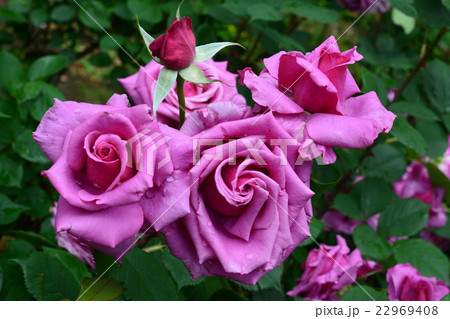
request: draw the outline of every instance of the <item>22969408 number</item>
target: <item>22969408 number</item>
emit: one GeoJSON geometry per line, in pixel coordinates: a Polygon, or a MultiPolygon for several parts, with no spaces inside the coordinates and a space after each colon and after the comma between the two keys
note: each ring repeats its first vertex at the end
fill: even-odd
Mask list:
{"type": "Polygon", "coordinates": [[[438,315],[438,306],[416,306],[418,307],[412,306],[376,306],[377,310],[375,315],[413,315],[415,314],[428,316],[429,315],[438,315]]]}

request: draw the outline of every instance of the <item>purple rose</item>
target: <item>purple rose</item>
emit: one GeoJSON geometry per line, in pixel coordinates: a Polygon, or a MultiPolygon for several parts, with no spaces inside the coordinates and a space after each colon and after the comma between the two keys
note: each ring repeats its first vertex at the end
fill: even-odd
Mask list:
{"type": "Polygon", "coordinates": [[[388,296],[390,301],[438,301],[448,294],[449,290],[444,282],[440,281],[433,277],[427,277],[421,276],[419,271],[408,263],[403,264],[398,264],[392,268],[388,269],[386,278],[388,283],[388,296]]]}
{"type": "Polygon", "coordinates": [[[159,58],[161,62],[166,68],[174,70],[181,70],[190,66],[194,61],[196,50],[196,40],[192,30],[192,20],[188,17],[183,17],[181,20],[175,19],[172,24],[167,30],[166,33],[159,36],[150,44],[149,48],[154,56],[159,58]]]}
{"type": "Polygon", "coordinates": [[[427,227],[436,228],[443,227],[447,221],[447,210],[442,204],[445,194],[445,189],[434,187],[431,182],[428,172],[425,166],[418,162],[412,162],[407,168],[405,173],[399,181],[393,183],[394,192],[401,198],[409,198],[413,197],[418,199],[431,206],[429,212],[429,217],[427,227]]]}
{"type": "Polygon", "coordinates": [[[439,169],[449,178],[450,178],[450,135],[448,138],[448,147],[443,155],[441,162],[439,165],[439,169]]]}
{"type": "MultiPolygon", "coordinates": [[[[126,251],[135,240],[135,236],[143,225],[144,215],[141,200],[146,190],[161,183],[172,171],[171,161],[158,169],[157,165],[166,157],[166,148],[163,136],[156,121],[150,115],[150,108],[144,104],[130,108],[126,95],[112,95],[106,106],[83,103],[55,101],[54,105],[46,112],[33,137],[54,164],[49,170],[43,172],[60,194],[55,224],[57,232],[66,232],[92,247],[117,257],[126,251]]],[[[155,220],[161,212],[145,212],[149,220],[155,220]]],[[[178,215],[165,216],[160,222],[173,220],[178,215]]]]}
{"type": "Polygon", "coordinates": [[[332,36],[312,52],[305,55],[300,52],[280,52],[271,57],[264,60],[265,69],[257,76],[248,68],[240,72],[242,81],[252,92],[253,99],[263,111],[267,108],[273,111],[282,126],[302,143],[313,140],[315,148],[313,152],[315,156],[323,155],[324,163],[331,163],[335,161],[336,157],[331,147],[363,148],[371,145],[380,133],[389,131],[396,116],[385,109],[374,91],[363,95],[351,97],[360,91],[354,79],[348,70],[348,66],[363,58],[354,48],[344,52],[340,51],[335,38],[332,36]],[[307,125],[299,125],[305,121],[307,125]]]}
{"type": "Polygon", "coordinates": [[[359,249],[356,249],[351,253],[344,239],[337,235],[337,246],[332,246],[321,244],[319,249],[314,249],[310,251],[306,261],[302,266],[304,270],[301,278],[297,280],[298,285],[286,294],[290,296],[298,296],[307,300],[338,300],[337,292],[345,286],[353,283],[358,278],[380,269],[382,267],[373,261],[367,261],[362,259],[359,249]]]}
{"type": "Polygon", "coordinates": [[[390,3],[385,0],[338,0],[338,3],[344,8],[357,13],[362,13],[369,9],[368,12],[376,12],[382,14],[386,12],[390,9],[390,3]],[[375,5],[373,3],[376,1],[375,5]]]}
{"type": "Polygon", "coordinates": [[[330,210],[325,213],[321,219],[325,223],[324,230],[329,231],[333,231],[349,235],[351,235],[356,227],[363,223],[360,221],[354,220],[338,211],[334,210],[330,210]]]}
{"type": "MultiPolygon", "coordinates": [[[[265,115],[253,125],[254,120],[249,107],[235,105],[231,103],[219,102],[210,105],[206,116],[202,111],[194,112],[182,127],[179,138],[175,137],[171,140],[175,166],[175,179],[180,179],[186,185],[193,185],[187,194],[189,198],[189,213],[183,218],[162,229],[172,254],[182,260],[190,272],[193,279],[206,276],[221,276],[249,284],[254,284],[265,274],[280,265],[298,244],[310,236],[308,224],[312,213],[310,198],[314,193],[308,188],[311,161],[295,169],[288,163],[291,151],[284,152],[278,143],[280,139],[291,138],[280,126],[271,113],[265,115]],[[193,157],[196,163],[192,164],[193,157]]],[[[170,183],[166,183],[165,187],[172,187],[170,183]]]]}
{"type": "MultiPolygon", "coordinates": [[[[186,114],[188,115],[192,112],[198,110],[206,112],[208,104],[218,101],[230,101],[238,105],[246,103],[244,97],[237,92],[236,85],[236,79],[237,75],[227,71],[227,62],[217,62],[211,59],[201,63],[194,63],[202,70],[204,74],[212,79],[221,80],[207,85],[199,85],[189,82],[185,82],[184,87],[184,91],[186,102],[186,114]]],[[[119,79],[119,81],[136,104],[146,104],[152,106],[153,100],[153,92],[155,91],[156,81],[162,66],[154,61],[152,61],[140,69],[138,73],[123,79],[119,79]]],[[[158,121],[169,124],[174,127],[178,127],[179,113],[179,106],[175,85],[158,109],[158,121]]]]}

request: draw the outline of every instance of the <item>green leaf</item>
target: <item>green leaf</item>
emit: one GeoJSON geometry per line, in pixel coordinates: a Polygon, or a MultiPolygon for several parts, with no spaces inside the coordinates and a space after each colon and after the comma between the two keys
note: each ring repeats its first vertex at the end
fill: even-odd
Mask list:
{"type": "Polygon", "coordinates": [[[160,252],[145,253],[144,251],[135,248],[123,258],[122,264],[115,265],[111,270],[110,276],[123,284],[125,291],[124,295],[131,300],[178,300],[178,292],[177,287],[163,263],[155,256],[162,253],[160,252]]]}
{"type": "Polygon", "coordinates": [[[373,301],[374,298],[377,301],[388,301],[387,291],[382,291],[376,290],[370,286],[362,285],[363,286],[353,285],[352,288],[345,292],[339,301],[373,301]]]}
{"type": "Polygon", "coordinates": [[[24,274],[27,288],[36,299],[46,301],[50,300],[75,299],[78,295],[80,284],[69,269],[61,263],[61,261],[49,255],[42,252],[35,252],[27,260],[14,260],[22,267],[24,274]]]}
{"type": "Polygon", "coordinates": [[[43,163],[45,164],[50,162],[47,157],[43,152],[39,146],[33,139],[31,131],[26,130],[18,136],[13,144],[13,148],[15,152],[19,154],[21,157],[30,162],[39,163],[43,163]]]}
{"type": "Polygon", "coordinates": [[[28,76],[31,81],[39,79],[43,79],[54,74],[63,69],[67,62],[67,57],[62,55],[51,55],[45,56],[40,58],[33,62],[31,66],[29,71],[28,76]]]}
{"type": "Polygon", "coordinates": [[[435,159],[443,155],[448,146],[448,138],[447,134],[440,123],[420,120],[416,122],[416,128],[423,137],[427,143],[429,148],[429,153],[428,153],[431,157],[435,159]]]}
{"type": "Polygon", "coordinates": [[[92,277],[92,276],[88,269],[86,265],[81,262],[78,258],[65,250],[46,247],[43,247],[43,252],[59,260],[74,276],[81,285],[84,278],[88,277],[88,278],[92,277]]]}
{"type": "Polygon", "coordinates": [[[102,278],[98,279],[90,278],[85,278],[81,284],[81,290],[77,301],[112,301],[120,297],[123,293],[123,289],[120,283],[111,278],[102,278]]]}
{"type": "Polygon", "coordinates": [[[332,206],[335,209],[354,220],[364,220],[364,217],[360,214],[360,209],[357,202],[353,199],[353,197],[347,194],[339,193],[336,197],[332,206]]]}
{"type": "Polygon", "coordinates": [[[134,13],[139,15],[139,19],[153,25],[161,22],[163,17],[160,3],[158,1],[144,0],[128,0],[128,6],[130,10],[134,13]]]}
{"type": "Polygon", "coordinates": [[[177,78],[178,72],[176,71],[170,70],[164,67],[160,71],[158,78],[157,83],[153,97],[153,114],[157,115],[157,110],[160,104],[167,96],[174,86],[177,78]]]}
{"type": "Polygon", "coordinates": [[[45,10],[41,9],[35,9],[37,10],[33,10],[30,15],[30,19],[34,26],[38,27],[42,24],[47,22],[48,20],[48,14],[45,10]]]}
{"type": "Polygon", "coordinates": [[[404,31],[407,35],[411,33],[414,29],[415,25],[415,19],[405,14],[401,11],[395,8],[392,11],[392,20],[394,24],[402,27],[404,31]]]}
{"type": "Polygon", "coordinates": [[[281,285],[281,277],[283,273],[283,265],[281,265],[281,266],[274,269],[269,272],[262,277],[257,283],[260,289],[275,289],[281,292],[283,292],[281,285]]]}
{"type": "Polygon", "coordinates": [[[387,102],[387,89],[382,79],[374,73],[371,72],[366,69],[363,69],[362,76],[363,84],[363,88],[362,92],[367,93],[371,91],[375,91],[381,102],[384,106],[387,102]]]}
{"type": "Polygon", "coordinates": [[[17,238],[21,238],[26,240],[28,242],[33,244],[34,246],[39,247],[46,246],[56,248],[57,246],[55,243],[49,240],[41,235],[31,231],[17,230],[15,230],[10,233],[13,235],[17,238]]]}
{"type": "Polygon", "coordinates": [[[432,121],[439,121],[439,119],[434,112],[426,107],[416,103],[405,101],[400,101],[402,102],[397,102],[391,105],[389,108],[390,111],[393,112],[398,116],[406,114],[413,116],[420,119],[432,121]]]}
{"type": "Polygon", "coordinates": [[[75,16],[75,7],[72,5],[62,4],[53,8],[53,9],[50,16],[52,21],[63,22],[68,22],[72,20],[75,16]]]}
{"type": "Polygon", "coordinates": [[[375,232],[370,226],[364,224],[356,227],[353,233],[353,239],[356,245],[360,250],[362,255],[374,258],[380,260],[387,258],[391,254],[392,250],[390,245],[386,238],[375,232]]]}
{"type": "Polygon", "coordinates": [[[210,43],[205,45],[197,46],[196,49],[196,53],[194,61],[194,63],[201,62],[203,62],[211,58],[218,52],[224,48],[230,46],[239,46],[245,49],[243,46],[237,43],[229,42],[216,42],[214,43],[210,43]]]}
{"type": "Polygon", "coordinates": [[[4,153],[0,155],[0,185],[10,187],[20,187],[23,175],[23,166],[19,164],[8,156],[8,154],[4,153]]]}
{"type": "Polygon", "coordinates": [[[3,271],[0,263],[0,291],[1,293],[3,282],[3,271]]]}
{"type": "Polygon", "coordinates": [[[117,45],[124,45],[122,44],[126,41],[125,39],[122,35],[118,34],[112,34],[108,35],[105,35],[101,38],[100,42],[100,46],[103,51],[114,50],[118,49],[120,47],[117,45]]]}
{"type": "Polygon", "coordinates": [[[296,1],[289,1],[285,7],[285,11],[291,12],[296,15],[302,17],[315,21],[328,24],[332,24],[337,22],[339,16],[338,12],[332,9],[327,8],[319,7],[310,2],[296,1]]]}
{"type": "Polygon", "coordinates": [[[393,136],[397,138],[399,142],[410,148],[416,152],[420,155],[425,156],[427,155],[428,149],[427,143],[420,133],[410,124],[408,122],[404,116],[398,115],[394,122],[394,124],[390,132],[393,136]]]}
{"type": "Polygon", "coordinates": [[[399,200],[385,208],[381,213],[378,225],[378,231],[384,235],[393,237],[410,236],[414,235],[424,228],[428,220],[429,210],[429,206],[418,199],[412,198],[407,199],[399,200]]]}
{"type": "Polygon", "coordinates": [[[197,66],[193,64],[190,65],[190,66],[180,71],[179,72],[180,76],[185,80],[196,84],[208,84],[213,82],[214,81],[208,79],[203,73],[201,69],[197,66]]]}
{"type": "Polygon", "coordinates": [[[437,0],[429,1],[431,0],[414,0],[414,5],[418,13],[420,19],[426,23],[429,27],[434,28],[442,28],[450,26],[450,11],[443,5],[441,1],[437,0]]]}
{"type": "Polygon", "coordinates": [[[372,216],[378,213],[386,207],[391,201],[393,197],[393,193],[389,184],[380,179],[376,178],[377,179],[366,179],[362,181],[357,183],[354,187],[355,190],[359,192],[360,206],[363,213],[366,217],[372,216]]]}
{"type": "Polygon", "coordinates": [[[446,129],[449,134],[450,132],[450,114],[446,114],[442,116],[442,120],[446,129]]]}
{"type": "Polygon", "coordinates": [[[429,229],[437,235],[443,238],[450,239],[450,218],[448,218],[446,223],[443,227],[434,229],[429,229]]]}
{"type": "Polygon", "coordinates": [[[309,225],[310,229],[311,237],[305,240],[304,242],[300,243],[298,247],[301,247],[306,246],[314,242],[312,238],[317,239],[317,238],[320,234],[325,224],[325,223],[313,217],[312,217],[311,221],[309,225]]]}
{"type": "Polygon", "coordinates": [[[22,80],[24,76],[20,61],[15,55],[9,52],[5,51],[0,51],[0,70],[2,70],[0,73],[0,82],[4,87],[8,89],[12,87],[12,85],[22,80]]]}
{"type": "Polygon", "coordinates": [[[393,182],[401,178],[406,168],[407,163],[402,153],[398,149],[391,145],[383,144],[375,146],[372,150],[373,156],[368,157],[363,161],[362,166],[363,175],[367,177],[381,178],[388,182],[393,182]]]}
{"type": "Polygon", "coordinates": [[[82,4],[83,9],[79,8],[79,18],[82,23],[89,28],[94,29],[92,30],[102,31],[102,29],[108,29],[111,23],[110,18],[110,11],[99,1],[89,1],[82,4]]]}
{"type": "Polygon", "coordinates": [[[417,11],[413,4],[413,0],[388,0],[389,3],[390,1],[391,6],[399,10],[405,14],[411,17],[416,17],[418,16],[417,11]]]}
{"type": "Polygon", "coordinates": [[[40,121],[45,113],[53,104],[55,98],[64,101],[65,99],[64,95],[54,86],[50,84],[44,83],[42,85],[41,93],[34,99],[28,102],[29,106],[30,114],[34,120],[40,121]]]}
{"type": "Polygon", "coordinates": [[[9,224],[15,221],[19,218],[20,214],[27,209],[27,207],[20,205],[17,204],[12,201],[5,195],[0,193],[0,225],[4,225],[9,224]]]}
{"type": "Polygon", "coordinates": [[[429,162],[425,162],[423,163],[422,163],[427,169],[431,181],[434,186],[444,188],[446,192],[445,197],[445,201],[447,205],[450,205],[450,181],[446,175],[434,164],[429,162]]]}
{"type": "Polygon", "coordinates": [[[3,22],[16,22],[23,23],[27,21],[25,17],[22,15],[8,8],[7,8],[0,6],[0,23],[3,22]]]}
{"type": "Polygon", "coordinates": [[[143,39],[147,50],[155,61],[159,63],[161,63],[159,58],[155,57],[151,51],[149,47],[152,41],[153,43],[154,39],[154,38],[143,29],[139,24],[139,20],[137,21],[138,25],[141,36],[143,39]]]}
{"type": "Polygon", "coordinates": [[[247,7],[247,12],[250,16],[250,21],[254,21],[258,20],[265,21],[280,21],[282,20],[282,16],[278,10],[273,6],[270,6],[266,4],[262,3],[253,5],[247,7]]]}
{"type": "Polygon", "coordinates": [[[441,301],[450,301],[450,294],[447,294],[446,296],[441,299],[441,301]]]}
{"type": "Polygon", "coordinates": [[[46,191],[40,187],[32,186],[21,190],[21,191],[17,196],[17,203],[30,208],[25,212],[31,216],[39,217],[50,216],[50,209],[52,202],[49,197],[46,191]]]}
{"type": "Polygon", "coordinates": [[[2,263],[3,279],[2,290],[0,290],[0,300],[5,301],[27,301],[32,300],[32,297],[26,288],[24,280],[22,271],[20,267],[17,263],[8,261],[2,263]]]}
{"type": "Polygon", "coordinates": [[[450,113],[450,66],[447,64],[439,60],[435,60],[427,63],[427,67],[424,72],[423,83],[425,92],[433,105],[440,113],[450,113]]]}
{"type": "Polygon", "coordinates": [[[415,238],[416,239],[410,239],[399,241],[394,244],[394,256],[398,263],[409,263],[413,266],[418,269],[421,275],[428,277],[435,277],[448,283],[449,281],[449,276],[450,264],[446,255],[438,248],[434,245],[424,240],[415,238]]]}
{"type": "Polygon", "coordinates": [[[163,261],[165,266],[169,271],[172,277],[177,284],[179,290],[185,286],[196,285],[202,282],[205,278],[200,278],[196,280],[192,280],[188,270],[187,270],[182,261],[175,257],[171,254],[168,248],[164,248],[163,251],[163,261]]]}

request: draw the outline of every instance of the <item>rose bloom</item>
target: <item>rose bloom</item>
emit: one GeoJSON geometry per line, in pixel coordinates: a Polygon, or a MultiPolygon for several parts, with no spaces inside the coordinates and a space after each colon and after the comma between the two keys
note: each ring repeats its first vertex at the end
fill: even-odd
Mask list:
{"type": "MultiPolygon", "coordinates": [[[[193,185],[186,194],[189,199],[189,212],[186,216],[162,229],[169,248],[173,255],[182,260],[194,279],[210,276],[222,276],[247,284],[255,284],[264,274],[281,265],[296,246],[310,236],[308,224],[312,215],[310,199],[313,193],[308,187],[311,162],[298,167],[296,172],[287,160],[291,153],[288,149],[285,157],[281,147],[270,145],[272,139],[286,139],[291,138],[280,126],[271,113],[266,114],[254,125],[250,107],[235,105],[229,102],[217,102],[210,105],[206,115],[200,111],[194,112],[181,128],[181,132],[171,140],[175,166],[175,179],[180,178],[187,185],[193,185]]],[[[170,189],[173,183],[169,182],[163,188],[170,189]]]]}
{"type": "Polygon", "coordinates": [[[445,189],[434,187],[431,182],[428,172],[425,166],[418,162],[412,162],[407,168],[405,173],[399,181],[393,183],[393,189],[398,196],[402,198],[409,198],[413,197],[418,199],[431,206],[429,212],[429,217],[427,227],[436,228],[443,227],[447,221],[447,210],[442,204],[445,194],[445,189]]]}
{"type": "Polygon", "coordinates": [[[362,259],[359,249],[356,249],[351,253],[344,239],[337,235],[337,246],[332,246],[321,244],[319,249],[314,249],[310,251],[306,261],[302,266],[304,270],[301,278],[297,280],[298,285],[286,294],[290,296],[298,296],[307,300],[338,300],[338,296],[335,294],[345,286],[353,283],[358,278],[380,269],[382,267],[373,261],[367,261],[362,259]]]}
{"type": "Polygon", "coordinates": [[[195,49],[196,45],[196,40],[192,30],[192,20],[188,17],[183,17],[181,20],[175,19],[172,24],[167,30],[166,33],[161,35],[154,40],[149,46],[153,56],[158,57],[163,65],[167,68],[173,70],[181,70],[187,68],[193,63],[196,53],[195,49]]]}
{"type": "Polygon", "coordinates": [[[356,48],[341,52],[334,37],[332,36],[313,51],[305,55],[300,52],[280,52],[264,60],[265,69],[257,77],[249,67],[239,72],[241,76],[240,82],[250,89],[257,108],[262,112],[266,112],[268,107],[275,115],[285,129],[307,147],[311,149],[314,157],[322,155],[324,163],[332,163],[337,158],[331,147],[362,148],[371,145],[380,133],[387,132],[391,129],[395,115],[385,109],[374,92],[352,97],[360,91],[355,81],[349,71],[348,66],[364,58],[356,52],[356,48]]]}
{"type": "Polygon", "coordinates": [[[439,169],[449,178],[450,178],[450,135],[448,138],[448,147],[443,155],[443,156],[439,165],[439,169]]]}
{"type": "Polygon", "coordinates": [[[386,12],[390,9],[390,3],[385,0],[338,0],[338,3],[344,8],[357,13],[362,13],[369,9],[368,12],[376,12],[382,14],[386,12]],[[376,1],[375,5],[373,3],[376,1]]]}
{"type": "Polygon", "coordinates": [[[418,270],[408,263],[403,264],[398,264],[392,268],[388,269],[386,278],[388,283],[388,296],[390,301],[438,301],[448,294],[449,290],[444,282],[440,281],[433,277],[427,277],[421,276],[418,270]]]}
{"type": "MultiPolygon", "coordinates": [[[[218,81],[205,85],[199,85],[186,81],[184,85],[184,90],[186,105],[186,116],[196,110],[206,112],[208,104],[218,101],[230,101],[236,104],[246,104],[245,98],[239,94],[236,88],[236,79],[237,75],[227,71],[227,62],[217,62],[211,59],[200,63],[195,63],[195,65],[202,69],[204,74],[212,79],[217,79],[218,81]]],[[[162,66],[154,61],[152,61],[140,69],[138,73],[123,79],[119,79],[119,81],[136,104],[146,104],[152,106],[154,93],[158,76],[162,66]]],[[[176,84],[160,105],[157,114],[158,121],[165,123],[177,128],[179,119],[179,105],[176,90],[176,84]]]]}
{"type": "MultiPolygon", "coordinates": [[[[54,165],[48,170],[43,172],[60,194],[55,223],[57,232],[66,232],[92,247],[103,251],[115,257],[119,257],[130,248],[135,239],[135,235],[143,224],[145,214],[149,222],[155,221],[161,212],[144,212],[142,206],[141,200],[146,190],[161,183],[173,170],[171,162],[158,169],[155,165],[165,157],[166,151],[165,145],[159,141],[163,136],[156,121],[151,117],[149,106],[141,105],[130,108],[126,95],[113,95],[106,105],[99,105],[55,100],[55,104],[46,113],[33,136],[54,165]],[[161,144],[151,153],[152,147],[161,144]],[[141,134],[145,140],[141,143],[141,134]]],[[[159,226],[178,218],[176,214],[165,214],[158,222],[159,226]]]]}

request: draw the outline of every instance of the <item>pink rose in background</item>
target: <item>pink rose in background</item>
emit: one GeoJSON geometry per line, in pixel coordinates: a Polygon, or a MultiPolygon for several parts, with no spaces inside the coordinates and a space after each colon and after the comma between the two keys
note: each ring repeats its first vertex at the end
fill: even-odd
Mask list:
{"type": "Polygon", "coordinates": [[[181,70],[186,68],[192,64],[194,60],[196,52],[196,40],[192,30],[192,20],[188,17],[183,17],[181,20],[175,19],[165,33],[156,38],[150,45],[149,48],[152,52],[152,55],[159,58],[162,64],[167,68],[173,70],[181,70]]]}
{"type": "Polygon", "coordinates": [[[337,246],[332,246],[321,244],[321,248],[311,250],[306,261],[301,267],[304,271],[301,278],[297,280],[298,284],[295,288],[287,293],[290,296],[298,296],[307,300],[338,300],[337,292],[345,286],[353,283],[355,279],[381,269],[381,266],[373,261],[367,261],[362,259],[359,249],[356,249],[351,253],[344,239],[337,235],[337,246]]]}
{"type": "MultiPolygon", "coordinates": [[[[71,235],[66,231],[56,232],[56,239],[59,246],[66,249],[70,253],[77,257],[81,261],[95,271],[95,265],[91,247],[81,242],[75,237],[71,235]]],[[[52,215],[54,216],[51,221],[52,226],[55,227],[55,218],[54,218],[57,214],[57,205],[55,202],[55,206],[52,209],[52,215]]]]}
{"type": "MultiPolygon", "coordinates": [[[[196,110],[206,112],[208,104],[218,101],[230,101],[239,105],[245,105],[246,102],[243,96],[239,94],[236,88],[236,79],[237,75],[227,71],[227,62],[217,62],[211,59],[201,63],[194,63],[202,70],[204,74],[212,79],[221,80],[207,85],[197,85],[190,82],[185,82],[184,87],[184,91],[186,102],[186,113],[187,115],[196,110]]],[[[119,81],[136,104],[146,104],[152,107],[153,99],[153,95],[156,85],[156,81],[162,66],[154,61],[152,61],[140,69],[138,73],[123,79],[119,79],[119,81]]],[[[176,91],[175,85],[158,109],[158,121],[171,125],[173,127],[178,127],[179,113],[179,106],[176,91]]]]}
{"type": "Polygon", "coordinates": [[[298,138],[300,143],[308,143],[311,139],[317,146],[317,151],[322,155],[325,163],[331,163],[335,161],[336,157],[331,147],[362,148],[371,145],[380,133],[389,132],[396,116],[385,109],[374,92],[362,95],[351,97],[360,91],[354,79],[348,70],[348,66],[363,58],[354,48],[344,52],[340,51],[335,38],[332,36],[312,52],[305,55],[300,52],[280,52],[271,57],[264,60],[265,69],[257,76],[248,68],[240,71],[241,83],[245,84],[252,92],[253,99],[264,111],[266,107],[273,111],[284,128],[290,132],[292,136],[298,138]],[[305,121],[307,125],[300,125],[305,121]]]}
{"type": "MultiPolygon", "coordinates": [[[[151,118],[149,106],[141,105],[130,108],[126,95],[112,95],[106,106],[83,103],[55,101],[54,105],[46,112],[33,137],[54,164],[49,170],[43,172],[60,194],[55,224],[57,232],[66,232],[92,247],[117,257],[126,251],[135,240],[135,235],[143,224],[144,212],[140,202],[146,190],[163,182],[172,171],[171,161],[159,169],[155,166],[166,156],[166,145],[159,141],[165,137],[160,133],[158,123],[151,118]],[[159,148],[153,147],[160,143],[159,148]],[[140,142],[145,138],[145,143],[140,142]]],[[[156,219],[159,212],[146,212],[149,220],[156,219]]],[[[178,217],[174,215],[165,217],[168,222],[178,217]]]]}
{"type": "Polygon", "coordinates": [[[431,206],[429,212],[429,217],[427,227],[434,228],[443,227],[447,221],[447,210],[442,204],[445,194],[445,189],[434,187],[431,182],[428,172],[425,166],[418,162],[412,162],[407,168],[405,173],[399,181],[393,183],[394,192],[401,198],[409,198],[413,197],[418,199],[431,206]]]}
{"type": "Polygon", "coordinates": [[[349,235],[351,235],[356,227],[363,223],[360,221],[354,220],[340,212],[335,210],[330,210],[325,213],[321,219],[321,221],[325,223],[324,230],[337,232],[349,235]]]}
{"type": "Polygon", "coordinates": [[[442,159],[439,165],[439,169],[449,178],[450,178],[450,137],[449,135],[448,140],[449,145],[448,147],[443,155],[442,159]]]}
{"type": "MultiPolygon", "coordinates": [[[[194,184],[188,192],[190,214],[162,229],[172,254],[182,260],[190,272],[193,279],[218,275],[248,284],[254,284],[265,274],[280,265],[298,244],[310,236],[308,224],[312,213],[310,199],[313,193],[308,186],[299,176],[308,181],[311,167],[310,163],[299,168],[297,174],[289,163],[281,164],[285,160],[281,147],[268,145],[270,140],[290,137],[279,125],[271,113],[265,115],[255,124],[249,107],[234,105],[230,103],[218,102],[210,105],[206,116],[202,111],[194,112],[181,129],[179,138],[174,137],[170,142],[179,141],[173,151],[176,178],[186,180],[185,185],[194,184]],[[192,153],[198,161],[195,165],[187,161],[192,160],[192,153]],[[200,128],[194,122],[202,123],[200,128]],[[218,144],[217,140],[224,141],[218,144]]],[[[171,187],[169,182],[165,187],[171,187]]]]}
{"type": "Polygon", "coordinates": [[[382,14],[386,12],[390,9],[390,3],[385,0],[338,0],[338,3],[344,8],[349,10],[360,14],[364,12],[368,9],[368,12],[376,12],[382,14]]]}
{"type": "Polygon", "coordinates": [[[388,269],[386,278],[388,283],[388,296],[390,301],[438,301],[448,294],[449,290],[444,282],[440,281],[433,277],[427,277],[421,276],[419,271],[408,263],[403,264],[398,264],[392,268],[388,269]]]}

